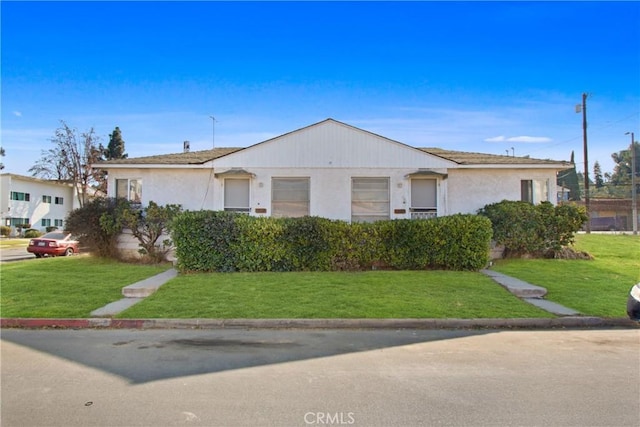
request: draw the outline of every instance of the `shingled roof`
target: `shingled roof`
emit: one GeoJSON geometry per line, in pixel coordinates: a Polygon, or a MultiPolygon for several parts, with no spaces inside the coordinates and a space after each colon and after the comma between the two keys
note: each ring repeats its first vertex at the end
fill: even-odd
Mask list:
{"type": "MultiPolygon", "coordinates": [[[[245,149],[241,147],[223,147],[207,150],[178,153],[112,160],[98,163],[97,165],[193,165],[203,164],[212,160],[245,149]]],[[[417,148],[421,151],[444,159],[449,160],[461,165],[526,165],[528,164],[539,165],[565,163],[568,168],[572,166],[569,162],[546,159],[535,159],[527,157],[517,157],[505,155],[498,155],[481,153],[446,150],[438,148],[417,148]]]]}
{"type": "Polygon", "coordinates": [[[243,149],[240,147],[221,147],[207,150],[148,156],[142,157],[110,160],[98,163],[95,165],[113,165],[117,164],[144,165],[154,164],[163,165],[192,165],[202,164],[214,159],[218,158],[243,149]]]}
{"type": "Polygon", "coordinates": [[[487,165],[491,164],[500,165],[520,165],[533,164],[538,165],[551,164],[555,165],[559,164],[566,164],[568,168],[572,166],[569,162],[546,159],[537,159],[526,157],[517,157],[505,155],[498,155],[481,153],[446,150],[438,148],[418,148],[422,151],[454,162],[461,165],[487,165]]]}

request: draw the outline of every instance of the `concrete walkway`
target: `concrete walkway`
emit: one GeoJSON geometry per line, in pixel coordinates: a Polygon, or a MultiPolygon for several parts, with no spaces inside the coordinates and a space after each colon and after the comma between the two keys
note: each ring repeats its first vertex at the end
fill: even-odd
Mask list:
{"type": "Polygon", "coordinates": [[[133,284],[122,288],[122,294],[126,297],[122,299],[109,304],[101,308],[95,310],[90,313],[91,317],[111,317],[118,314],[141,301],[146,297],[156,292],[158,288],[173,278],[177,276],[177,271],[173,268],[164,272],[133,284]]]}
{"type": "Polygon", "coordinates": [[[510,292],[524,301],[558,316],[575,316],[581,314],[575,310],[568,308],[556,303],[543,299],[547,292],[545,288],[527,283],[523,281],[503,274],[492,270],[483,269],[480,272],[491,278],[510,292]]]}

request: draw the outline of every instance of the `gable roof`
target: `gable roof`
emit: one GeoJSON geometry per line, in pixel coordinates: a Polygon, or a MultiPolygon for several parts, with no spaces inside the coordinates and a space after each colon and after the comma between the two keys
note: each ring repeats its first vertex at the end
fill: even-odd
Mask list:
{"type": "Polygon", "coordinates": [[[113,166],[117,167],[130,165],[147,166],[151,165],[188,167],[190,165],[203,165],[208,162],[237,152],[269,143],[299,132],[328,123],[332,123],[388,141],[388,142],[426,153],[459,165],[475,166],[499,165],[503,167],[533,165],[537,167],[543,167],[547,165],[554,167],[562,166],[568,168],[572,166],[570,162],[547,159],[537,159],[526,157],[521,157],[449,150],[437,148],[417,148],[353,126],[333,119],[329,118],[317,123],[295,130],[286,133],[246,147],[223,147],[206,150],[147,156],[134,158],[118,159],[100,162],[95,164],[95,168],[113,166]]]}

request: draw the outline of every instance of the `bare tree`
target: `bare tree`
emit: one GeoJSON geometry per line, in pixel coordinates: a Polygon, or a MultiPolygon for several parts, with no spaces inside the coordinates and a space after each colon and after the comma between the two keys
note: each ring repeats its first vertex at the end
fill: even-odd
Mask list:
{"type": "Polygon", "coordinates": [[[101,160],[104,150],[93,128],[83,133],[78,138],[76,129],[70,127],[62,120],[61,127],[55,130],[55,135],[50,141],[55,145],[52,149],[42,151],[42,156],[29,170],[32,175],[47,179],[53,179],[73,183],[81,208],[89,200],[89,190],[93,187],[98,187],[102,178],[98,172],[93,170],[91,165],[101,160]]]}

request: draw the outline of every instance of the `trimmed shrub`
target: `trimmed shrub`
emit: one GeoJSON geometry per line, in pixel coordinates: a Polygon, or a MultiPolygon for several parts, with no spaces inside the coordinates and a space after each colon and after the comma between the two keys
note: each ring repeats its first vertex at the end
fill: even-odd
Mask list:
{"type": "Polygon", "coordinates": [[[43,235],[42,234],[39,230],[33,229],[28,229],[24,231],[24,238],[37,238],[43,235]]]}
{"type": "Polygon", "coordinates": [[[348,223],[344,221],[331,221],[329,241],[329,258],[330,264],[329,269],[332,271],[352,271],[367,270],[381,266],[380,255],[382,246],[379,237],[378,231],[373,224],[367,223],[348,223]]]}
{"type": "Polygon", "coordinates": [[[573,243],[575,234],[588,218],[584,209],[573,205],[565,205],[555,206],[548,202],[544,202],[538,205],[520,201],[504,201],[488,205],[478,211],[479,215],[486,216],[491,222],[496,243],[505,247],[505,256],[520,256],[527,255],[543,257],[552,257],[565,246],[573,243]]]}
{"type": "Polygon", "coordinates": [[[398,220],[380,221],[372,224],[356,223],[352,224],[317,217],[287,218],[254,217],[246,215],[223,212],[203,211],[199,212],[181,212],[172,223],[172,237],[176,245],[177,267],[182,271],[248,271],[321,271],[340,270],[351,271],[375,268],[416,269],[436,268],[441,269],[474,270],[482,268],[487,264],[492,233],[491,224],[487,218],[474,215],[458,215],[427,220],[398,220]]]}
{"type": "Polygon", "coordinates": [[[3,225],[1,226],[0,227],[0,235],[4,237],[9,237],[11,233],[11,228],[12,227],[3,225]]]}
{"type": "Polygon", "coordinates": [[[288,256],[287,259],[290,269],[296,271],[326,271],[331,269],[331,232],[332,222],[328,219],[317,217],[306,216],[299,218],[286,218],[281,220],[283,227],[281,237],[285,252],[288,256]]]}
{"type": "Polygon", "coordinates": [[[491,223],[485,218],[474,215],[453,215],[434,219],[381,221],[374,224],[378,229],[379,237],[384,246],[381,256],[382,261],[387,265],[395,269],[413,270],[429,268],[463,270],[479,270],[487,265],[489,254],[489,246],[492,235],[491,223]]]}
{"type": "Polygon", "coordinates": [[[209,271],[230,272],[236,270],[236,251],[239,232],[235,220],[240,216],[234,213],[221,211],[183,211],[173,219],[171,226],[171,234],[176,246],[177,266],[181,271],[209,271]]]}
{"type": "Polygon", "coordinates": [[[286,252],[286,247],[283,243],[284,221],[266,217],[252,217],[248,215],[238,215],[235,220],[235,224],[238,234],[237,240],[234,241],[230,249],[234,255],[235,263],[234,270],[246,272],[271,271],[292,271],[292,256],[286,252]]]}

